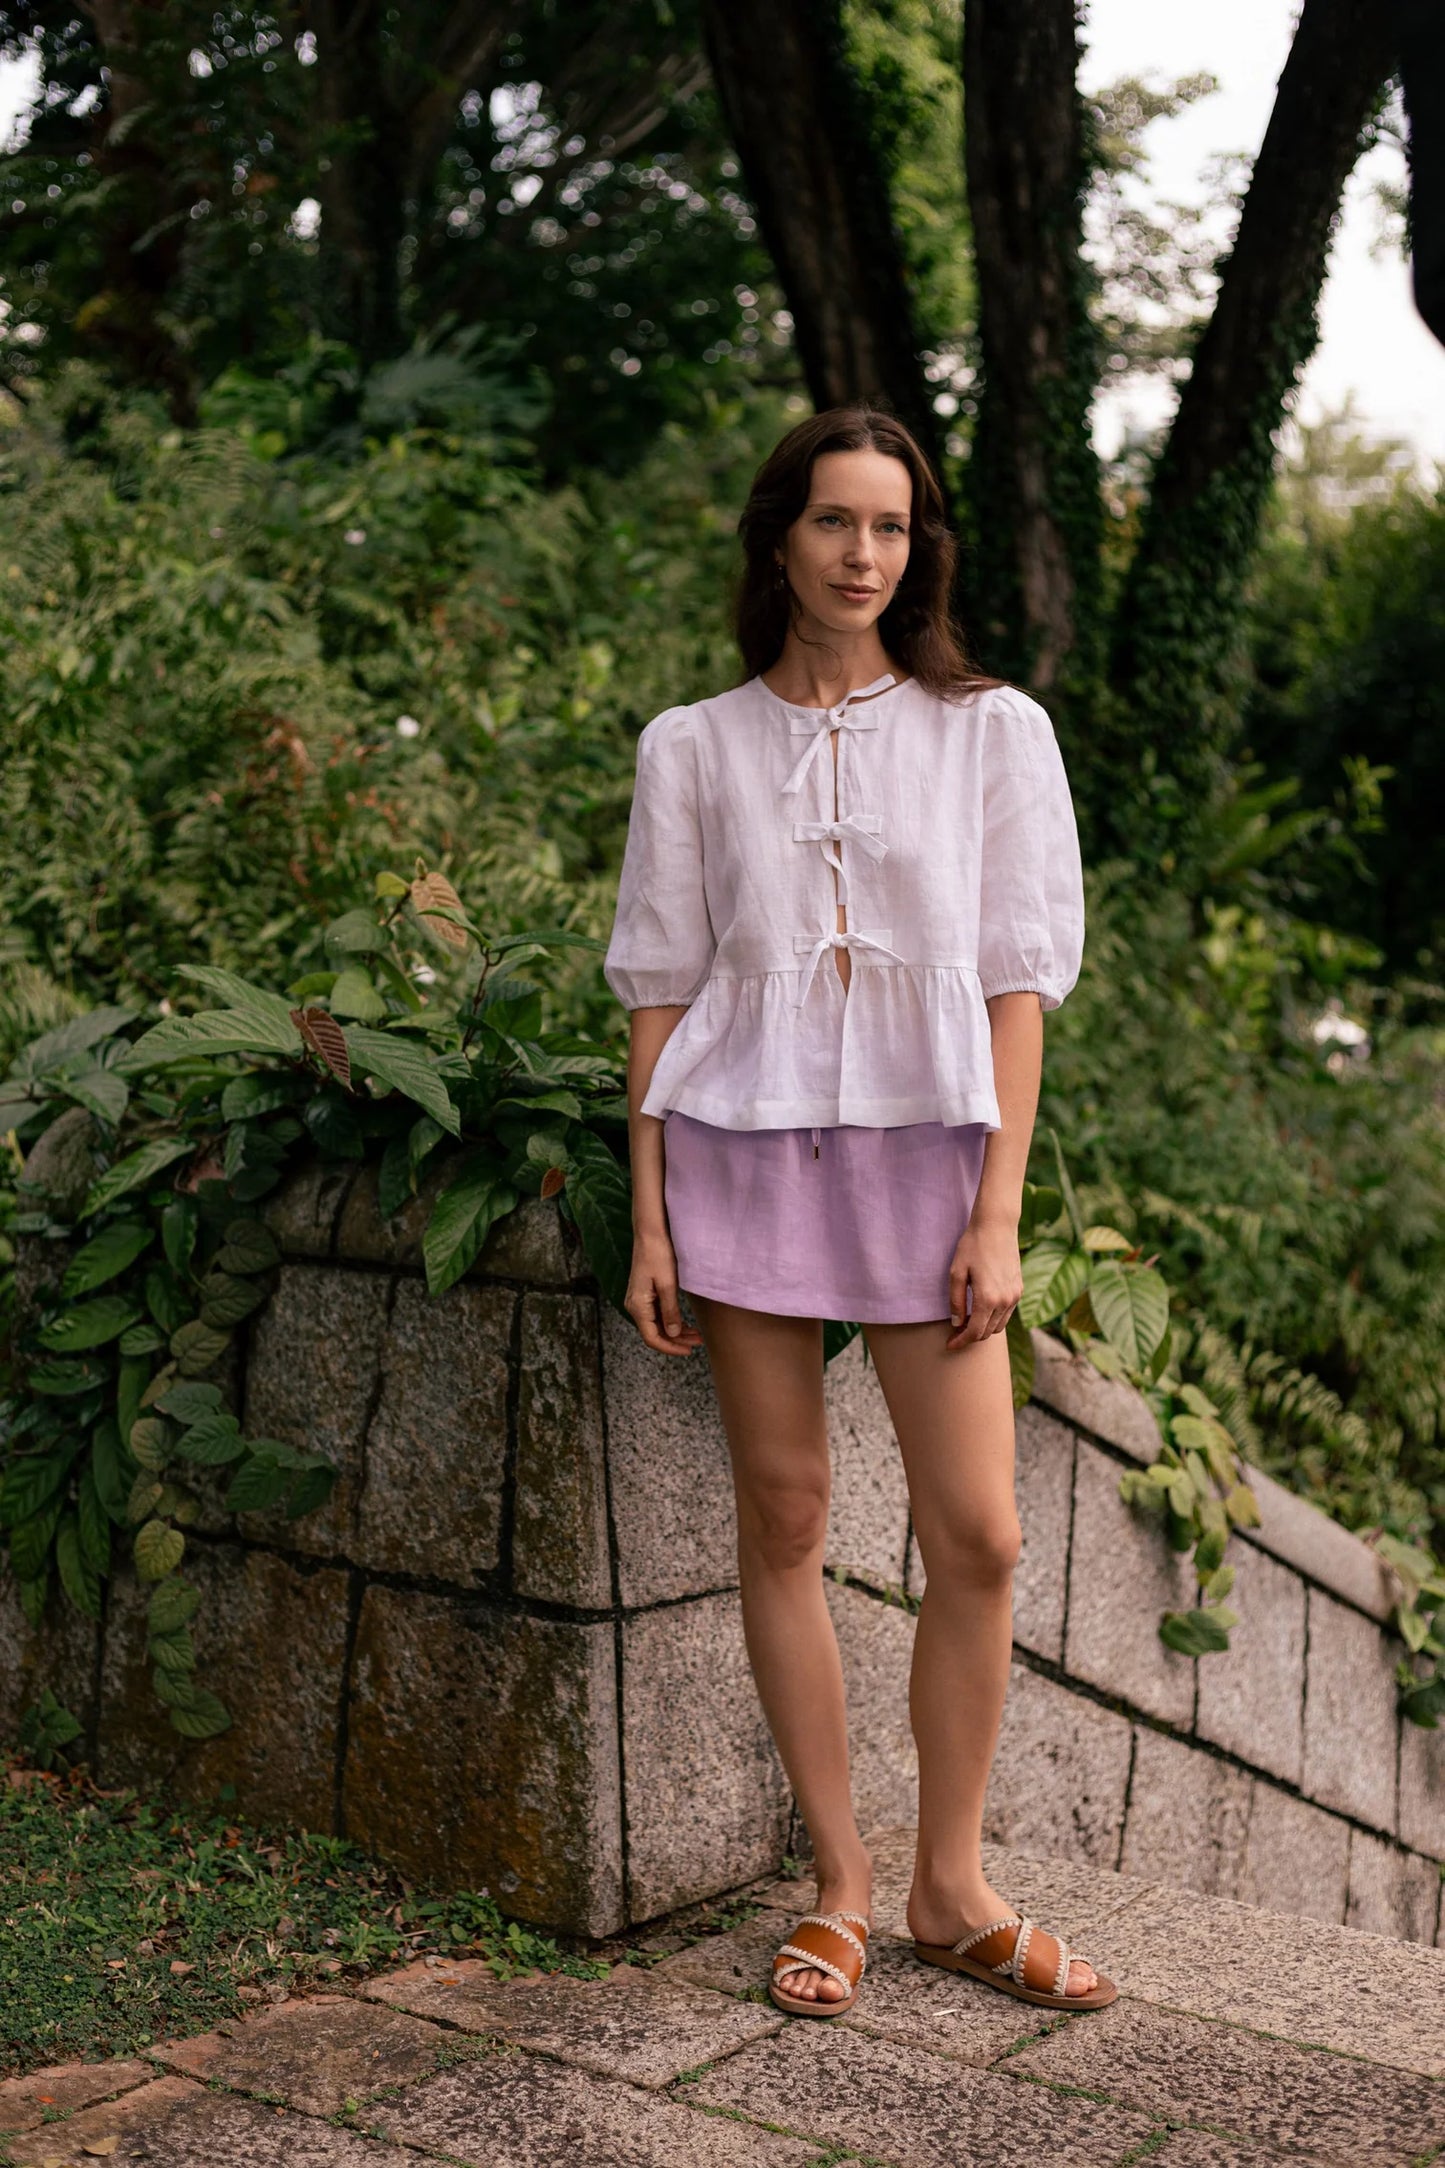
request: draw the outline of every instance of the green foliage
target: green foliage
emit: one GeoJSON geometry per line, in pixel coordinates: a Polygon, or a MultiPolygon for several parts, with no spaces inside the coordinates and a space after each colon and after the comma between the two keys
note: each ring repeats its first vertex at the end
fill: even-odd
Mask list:
{"type": "Polygon", "coordinates": [[[73,2058],[133,2055],[163,2040],[204,2030],[242,2014],[263,1993],[345,1989],[375,1976],[378,1969],[433,1953],[483,1959],[499,1979],[541,1969],[594,1978],[604,1969],[504,1915],[486,1891],[454,1892],[412,1886],[340,1838],[261,1830],[214,1808],[178,1810],[71,1778],[63,1783],[36,1775],[40,1757],[30,1753],[31,1766],[0,1782],[0,2073],[11,2075],[73,2058]]]}
{"type": "Polygon", "coordinates": [[[336,1473],[326,1456],[244,1433],[224,1402],[225,1367],[235,1331],[269,1296],[281,1255],[254,1204],[277,1186],[297,1150],[338,1157],[381,1152],[390,1215],[412,1200],[424,1175],[437,1175],[423,1243],[430,1291],[440,1295],[471,1266],[490,1228],[526,1195],[563,1196],[606,1297],[622,1306],[632,1226],[626,1176],[596,1125],[626,1128],[626,1096],[609,1049],[543,1023],[541,987],[522,972],[595,938],[550,930],[484,938],[446,878],[419,861],[410,881],[388,871],[376,879],[377,908],[344,913],[325,937],[372,993],[370,1026],[340,1022],[326,992],[275,994],[217,967],[184,966],[180,977],[222,1007],[165,1016],[133,1039],[130,1011],[107,1011],[105,1037],[74,1029],[51,1034],[22,1051],[7,1083],[17,1144],[40,1145],[15,1231],[73,1243],[73,1254],[22,1344],[18,1390],[0,1406],[0,1522],[28,1616],[41,1616],[54,1578],[83,1616],[100,1617],[102,1584],[127,1544],[136,1577],[151,1585],[148,1644],[153,1688],[181,1735],[200,1740],[227,1728],[225,1705],[198,1680],[189,1625],[199,1597],[178,1578],[203,1501],[232,1514],[305,1515],[326,1502],[336,1473]],[[74,1064],[83,1061],[117,1083],[102,1112],[74,1102],[74,1064]],[[78,1119],[86,1131],[83,1161],[68,1166],[56,1143],[78,1119]]]}

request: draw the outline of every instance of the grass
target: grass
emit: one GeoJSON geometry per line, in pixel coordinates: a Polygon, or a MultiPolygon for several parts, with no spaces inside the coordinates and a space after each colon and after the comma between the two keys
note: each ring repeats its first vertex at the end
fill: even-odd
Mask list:
{"type": "Polygon", "coordinates": [[[607,1968],[504,1916],[486,1891],[449,1894],[412,1885],[341,1839],[262,1830],[233,1815],[158,1805],[127,1791],[102,1791],[81,1771],[57,1775],[17,1765],[0,1774],[0,2076],[17,2075],[58,2061],[128,2055],[162,2040],[200,2032],[282,1993],[344,1989],[427,1953],[485,1959],[501,1978],[536,1970],[596,1977],[607,1968]]]}

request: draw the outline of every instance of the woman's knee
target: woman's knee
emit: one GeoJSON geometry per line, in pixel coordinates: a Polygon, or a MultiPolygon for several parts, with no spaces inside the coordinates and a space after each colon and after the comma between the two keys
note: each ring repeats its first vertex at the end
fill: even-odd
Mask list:
{"type": "Polygon", "coordinates": [[[821,1554],[825,1540],[829,1500],[827,1480],[750,1483],[738,1496],[739,1549],[742,1554],[775,1571],[805,1564],[821,1554]]]}
{"type": "Polygon", "coordinates": [[[972,1587],[989,1587],[1007,1585],[1016,1567],[1022,1549],[1022,1531],[1016,1511],[1002,1510],[985,1514],[945,1513],[933,1516],[927,1526],[917,1521],[916,1533],[927,1579],[972,1587]]]}

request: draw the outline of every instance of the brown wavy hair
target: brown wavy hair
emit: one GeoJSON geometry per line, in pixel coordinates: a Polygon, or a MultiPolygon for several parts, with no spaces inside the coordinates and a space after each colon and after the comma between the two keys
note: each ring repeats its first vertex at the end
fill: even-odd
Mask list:
{"type": "Polygon", "coordinates": [[[790,585],[775,580],[775,551],[810,499],[813,463],[822,453],[870,448],[901,460],[912,483],[910,549],[906,569],[877,626],[884,646],[928,692],[955,697],[1005,682],[975,668],[951,606],[958,546],[946,520],[942,490],[931,463],[911,433],[895,416],[864,401],[822,411],[803,421],[780,440],[756,474],[738,526],[745,557],[735,604],[734,629],[744,668],[743,683],[767,670],[778,660],[799,607],[790,585]]]}

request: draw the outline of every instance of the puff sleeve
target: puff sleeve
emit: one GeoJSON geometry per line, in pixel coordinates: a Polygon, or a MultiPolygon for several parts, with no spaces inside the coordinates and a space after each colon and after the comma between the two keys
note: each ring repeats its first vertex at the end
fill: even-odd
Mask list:
{"type": "Polygon", "coordinates": [[[1044,1010],[1057,1008],[1078,980],[1084,943],[1084,902],[1080,850],[1073,804],[1062,757],[1048,712],[1036,701],[1010,686],[993,694],[985,741],[978,967],[984,998],[1015,990],[1036,990],[1044,1010]]]}
{"type": "Polygon", "coordinates": [[[603,966],[604,979],[625,1008],[690,1004],[709,974],[716,947],[704,890],[702,824],[699,816],[695,748],[686,726],[684,709],[670,709],[648,722],[637,739],[635,783],[614,921],[603,966]]]}

